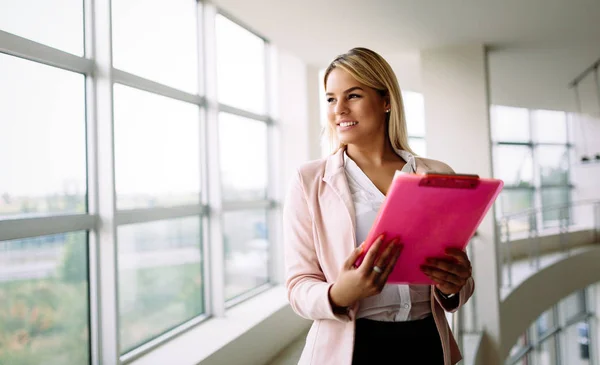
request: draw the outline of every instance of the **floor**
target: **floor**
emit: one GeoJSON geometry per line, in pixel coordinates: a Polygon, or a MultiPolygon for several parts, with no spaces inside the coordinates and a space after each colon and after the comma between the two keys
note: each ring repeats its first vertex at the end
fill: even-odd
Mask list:
{"type": "Polygon", "coordinates": [[[266,365],[297,365],[303,348],[305,339],[306,333],[304,333],[300,336],[286,348],[274,359],[266,365]]]}

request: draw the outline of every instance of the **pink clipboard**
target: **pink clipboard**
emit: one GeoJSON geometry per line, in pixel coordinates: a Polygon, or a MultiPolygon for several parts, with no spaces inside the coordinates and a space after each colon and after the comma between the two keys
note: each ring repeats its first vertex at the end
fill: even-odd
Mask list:
{"type": "Polygon", "coordinates": [[[420,267],[428,257],[447,257],[445,250],[448,246],[464,250],[504,186],[502,179],[480,178],[476,175],[446,174],[419,174],[405,173],[398,171],[394,177],[384,201],[365,241],[363,252],[356,262],[356,266],[360,265],[373,242],[381,233],[385,234],[384,242],[398,236],[403,246],[403,250],[392,272],[389,276],[387,283],[408,284],[435,284],[421,271],[420,267]]]}

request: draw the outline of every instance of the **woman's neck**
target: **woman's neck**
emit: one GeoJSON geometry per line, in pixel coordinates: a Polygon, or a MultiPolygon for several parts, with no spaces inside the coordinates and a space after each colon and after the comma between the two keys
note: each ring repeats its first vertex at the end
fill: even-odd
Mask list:
{"type": "Polygon", "coordinates": [[[375,143],[367,145],[352,144],[348,144],[346,151],[349,157],[360,165],[365,164],[380,166],[392,161],[397,161],[400,157],[397,155],[388,138],[385,138],[385,143],[375,143]]]}

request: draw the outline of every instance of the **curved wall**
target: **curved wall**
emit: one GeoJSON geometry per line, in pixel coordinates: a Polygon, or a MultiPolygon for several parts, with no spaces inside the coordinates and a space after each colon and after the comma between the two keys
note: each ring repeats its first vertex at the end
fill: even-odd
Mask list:
{"type": "Polygon", "coordinates": [[[527,279],[512,291],[500,305],[501,331],[502,337],[500,355],[502,359],[507,357],[512,346],[518,338],[530,325],[536,319],[546,310],[563,298],[575,291],[586,287],[600,281],[600,245],[591,245],[588,249],[573,255],[542,269],[527,279]]]}

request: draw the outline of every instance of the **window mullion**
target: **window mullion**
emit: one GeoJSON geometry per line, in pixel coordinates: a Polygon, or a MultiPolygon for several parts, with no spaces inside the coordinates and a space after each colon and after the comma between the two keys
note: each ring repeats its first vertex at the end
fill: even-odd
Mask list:
{"type": "Polygon", "coordinates": [[[101,223],[95,232],[90,232],[90,310],[92,322],[92,364],[113,365],[119,364],[119,327],[118,322],[117,261],[115,211],[116,207],[114,165],[114,144],[112,113],[113,109],[111,23],[110,0],[86,0],[86,56],[95,60],[94,77],[87,80],[87,110],[88,150],[89,212],[99,216],[101,223]]]}
{"type": "Polygon", "coordinates": [[[206,2],[203,7],[202,27],[204,39],[203,50],[205,55],[204,60],[204,82],[206,97],[206,129],[205,148],[207,159],[208,204],[209,208],[208,217],[208,240],[211,244],[205,254],[209,276],[206,281],[209,287],[207,290],[209,294],[207,304],[209,309],[208,313],[217,316],[224,316],[225,310],[225,284],[224,257],[222,217],[222,203],[219,150],[217,86],[216,40],[215,21],[217,10],[214,5],[206,2]]]}

